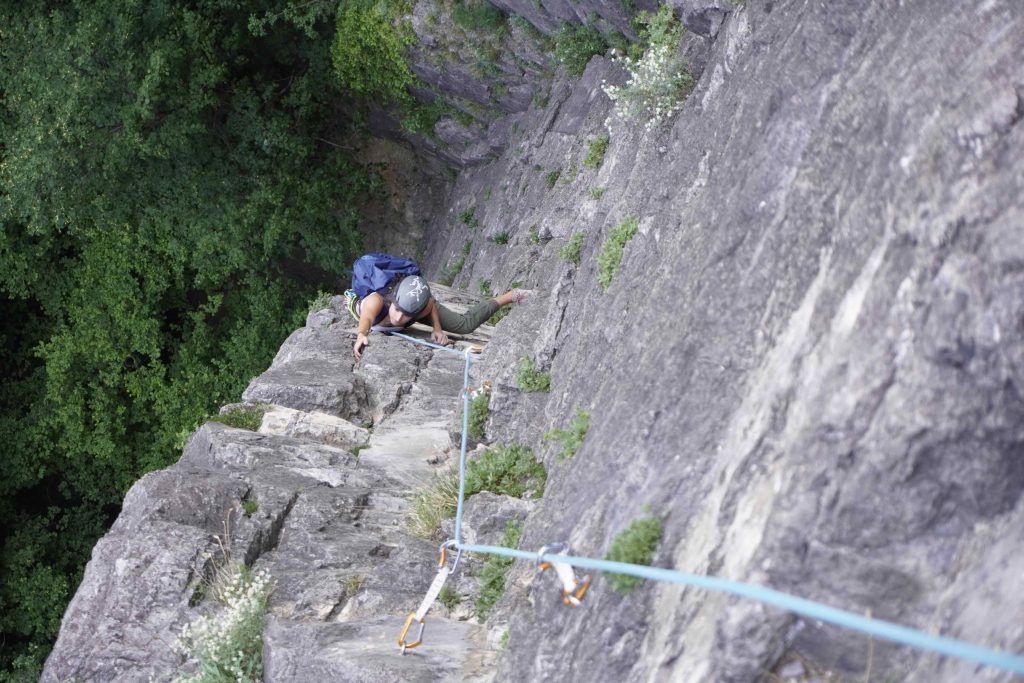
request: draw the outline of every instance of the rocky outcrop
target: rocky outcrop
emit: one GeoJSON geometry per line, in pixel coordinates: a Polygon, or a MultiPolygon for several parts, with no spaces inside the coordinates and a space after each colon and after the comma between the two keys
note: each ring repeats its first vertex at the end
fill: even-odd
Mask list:
{"type": "Polygon", "coordinates": [[[222,545],[233,558],[273,576],[264,654],[265,681],[332,680],[369,681],[473,679],[489,657],[479,626],[464,621],[445,623],[443,604],[432,612],[429,649],[410,657],[398,657],[395,642],[408,613],[417,607],[436,570],[438,545],[405,532],[409,490],[443,466],[449,444],[447,427],[459,405],[464,363],[457,357],[431,358],[431,353],[396,339],[378,338],[361,364],[354,366],[349,340],[353,322],[342,314],[340,296],[334,308],[318,312],[288,339],[269,370],[253,381],[246,393],[255,403],[271,400],[258,433],[209,422],[194,434],[176,466],[147,475],[130,490],[115,526],[97,545],[43,676],[44,681],[166,681],[192,666],[173,646],[183,626],[218,608],[204,593],[204,580],[223,559],[222,545]],[[337,415],[365,421],[372,432],[337,415]]]}
{"type": "MultiPolygon", "coordinates": [[[[512,114],[504,152],[460,174],[447,211],[434,217],[423,263],[433,274],[470,252],[445,301],[463,288],[499,290],[520,281],[535,294],[496,326],[473,380],[493,380],[488,438],[531,445],[549,467],[544,499],[530,505],[475,496],[465,514],[467,537],[494,543],[505,519],[524,519],[523,549],[566,540],[576,554],[601,557],[632,520],[654,514],[665,522],[654,565],[768,586],[833,606],[1005,650],[1023,653],[1024,565],[1024,239],[1020,231],[1024,190],[1024,15],[1018,3],[1000,0],[972,5],[847,6],[800,2],[681,3],[709,20],[707,37],[687,39],[700,77],[682,112],[659,129],[613,127],[607,154],[598,169],[582,164],[590,140],[603,132],[611,105],[599,85],[625,77],[613,62],[595,57],[580,80],[555,80],[548,104],[512,114]],[[598,281],[598,259],[610,230],[629,216],[639,224],[607,289],[598,281]],[[545,433],[566,427],[578,408],[591,413],[591,427],[578,452],[566,461],[545,433]],[[514,375],[524,356],[552,375],[551,393],[523,393],[514,375]],[[578,265],[559,253],[575,232],[585,234],[578,265]],[[456,219],[471,206],[479,226],[456,219]]],[[[485,624],[441,619],[414,658],[394,654],[393,635],[431,582],[437,547],[404,534],[395,520],[449,441],[462,364],[393,339],[375,338],[365,362],[352,369],[347,322],[328,310],[293,335],[245,397],[302,412],[296,426],[330,418],[374,427],[357,460],[345,447],[282,434],[256,434],[209,425],[196,434],[178,466],[146,477],[129,494],[121,520],[98,546],[46,669],[47,680],[161,676],[179,664],[164,642],[204,608],[190,589],[227,509],[248,498],[260,503],[256,515],[236,515],[231,546],[278,580],[264,641],[268,680],[432,680],[436,679],[730,681],[823,677],[911,681],[1012,680],[1012,674],[879,641],[721,594],[649,582],[623,597],[597,577],[581,607],[569,610],[528,562],[514,565],[505,596],[485,624]],[[367,577],[356,592],[342,586],[354,574],[367,577]]],[[[471,594],[476,582],[468,570],[456,588],[471,594]]]]}

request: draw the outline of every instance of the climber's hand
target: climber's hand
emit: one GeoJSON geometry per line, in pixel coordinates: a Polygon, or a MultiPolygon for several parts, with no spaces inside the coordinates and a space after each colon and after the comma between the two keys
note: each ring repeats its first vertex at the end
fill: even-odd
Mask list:
{"type": "Polygon", "coordinates": [[[353,346],[353,350],[356,361],[360,360],[361,356],[361,350],[365,347],[369,345],[369,340],[367,334],[358,333],[355,342],[353,346]]]}
{"type": "Polygon", "coordinates": [[[433,342],[439,345],[448,345],[449,340],[446,334],[443,330],[433,330],[431,337],[433,342]]]}

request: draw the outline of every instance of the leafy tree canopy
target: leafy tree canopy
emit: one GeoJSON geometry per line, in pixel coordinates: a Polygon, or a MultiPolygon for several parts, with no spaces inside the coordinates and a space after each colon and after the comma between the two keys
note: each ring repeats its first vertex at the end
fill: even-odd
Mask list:
{"type": "Polygon", "coordinates": [[[0,681],[31,674],[47,652],[90,548],[112,519],[127,488],[144,472],[165,466],[178,457],[183,439],[217,406],[236,399],[250,378],[265,368],[285,335],[301,323],[306,299],[320,285],[335,282],[359,250],[357,219],[360,202],[378,189],[375,175],[340,153],[334,140],[348,133],[338,111],[337,59],[330,53],[337,6],[321,2],[123,0],[54,2],[23,0],[0,6],[0,310],[6,322],[0,337],[0,422],[5,438],[0,464],[0,681]]]}

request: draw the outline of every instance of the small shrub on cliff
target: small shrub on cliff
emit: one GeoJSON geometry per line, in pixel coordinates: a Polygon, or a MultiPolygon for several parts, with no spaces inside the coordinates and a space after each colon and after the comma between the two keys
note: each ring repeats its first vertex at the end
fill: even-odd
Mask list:
{"type": "Polygon", "coordinates": [[[610,141],[610,137],[606,132],[590,141],[588,147],[588,151],[583,161],[584,166],[589,168],[598,169],[602,164],[610,141]]]}
{"type": "MultiPolygon", "coordinates": [[[[639,565],[649,565],[653,559],[663,534],[663,528],[661,520],[655,517],[649,517],[636,520],[624,531],[615,538],[605,558],[606,560],[639,565]]],[[[626,596],[642,583],[643,579],[629,575],[613,573],[608,573],[606,577],[614,591],[626,596]]]]}
{"type": "Polygon", "coordinates": [[[613,113],[605,123],[609,129],[613,123],[628,124],[638,120],[646,120],[645,129],[650,130],[659,125],[681,109],[686,96],[693,87],[694,81],[685,64],[676,54],[676,48],[684,30],[674,17],[670,6],[664,5],[653,15],[645,14],[647,29],[644,34],[649,41],[649,46],[640,58],[628,57],[618,59],[631,75],[624,86],[602,84],[602,89],[614,103],[613,113]]]}
{"type": "Polygon", "coordinates": [[[532,490],[536,498],[541,498],[546,482],[547,473],[542,463],[538,462],[529,448],[522,445],[514,444],[488,449],[479,458],[468,463],[465,484],[465,498],[483,491],[519,498],[532,490]]]}
{"type": "Polygon", "coordinates": [[[517,369],[516,378],[518,387],[523,391],[528,392],[546,392],[550,391],[550,374],[541,372],[537,369],[533,360],[527,357],[523,357],[517,369]]]}
{"type": "Polygon", "coordinates": [[[270,575],[262,571],[251,573],[243,563],[234,563],[220,571],[225,572],[224,581],[220,588],[224,609],[202,617],[184,627],[176,646],[181,653],[199,661],[199,673],[180,677],[176,681],[185,682],[208,683],[224,681],[254,681],[262,679],[262,640],[267,600],[271,590],[270,575]]]}
{"type": "Polygon", "coordinates": [[[471,438],[478,442],[483,441],[485,437],[485,426],[489,413],[489,403],[490,397],[489,393],[482,392],[470,401],[468,424],[468,433],[471,438]]]}
{"type": "Polygon", "coordinates": [[[330,292],[325,292],[320,290],[314,298],[309,301],[308,310],[311,313],[326,309],[330,307],[333,296],[330,292]]]}
{"type": "Polygon", "coordinates": [[[575,265],[580,265],[582,247],[585,239],[585,233],[581,232],[575,232],[570,238],[568,242],[560,249],[559,254],[563,259],[575,265]]]}
{"type": "Polygon", "coordinates": [[[557,61],[565,65],[567,71],[573,75],[581,75],[584,71],[589,60],[595,55],[604,53],[608,48],[608,43],[599,31],[592,26],[568,23],[563,25],[556,38],[555,56],[557,61]]]}
{"type": "MultiPolygon", "coordinates": [[[[480,593],[475,603],[475,614],[481,620],[486,620],[490,611],[504,593],[507,575],[514,562],[514,558],[495,555],[489,555],[480,572],[480,593]]],[[[514,521],[508,521],[501,545],[513,549],[518,548],[522,533],[521,526],[514,521]]]]}
{"type": "Polygon", "coordinates": [[[623,222],[613,229],[603,244],[601,253],[598,258],[598,279],[603,289],[607,290],[611,283],[613,277],[621,262],[625,245],[637,233],[639,219],[632,217],[627,217],[623,222]]]}
{"type": "Polygon", "coordinates": [[[553,430],[545,434],[543,438],[557,441],[563,446],[559,456],[563,460],[574,456],[582,444],[590,425],[590,414],[578,408],[576,414],[567,430],[553,430]]]}

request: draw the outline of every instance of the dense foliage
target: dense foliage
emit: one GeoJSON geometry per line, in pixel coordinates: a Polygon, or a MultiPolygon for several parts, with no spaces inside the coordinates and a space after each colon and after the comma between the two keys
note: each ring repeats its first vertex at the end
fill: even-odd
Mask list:
{"type": "Polygon", "coordinates": [[[337,5],[324,2],[113,0],[107,2],[23,0],[0,6],[0,309],[5,321],[0,342],[0,428],[4,437],[0,483],[0,680],[31,678],[48,650],[95,539],[107,529],[127,488],[142,474],[177,459],[183,440],[217,405],[236,400],[251,377],[265,369],[285,335],[301,323],[307,300],[320,285],[333,286],[359,248],[358,204],[376,190],[374,176],[343,155],[337,140],[348,133],[336,106],[341,99],[331,48],[337,5]]]}

